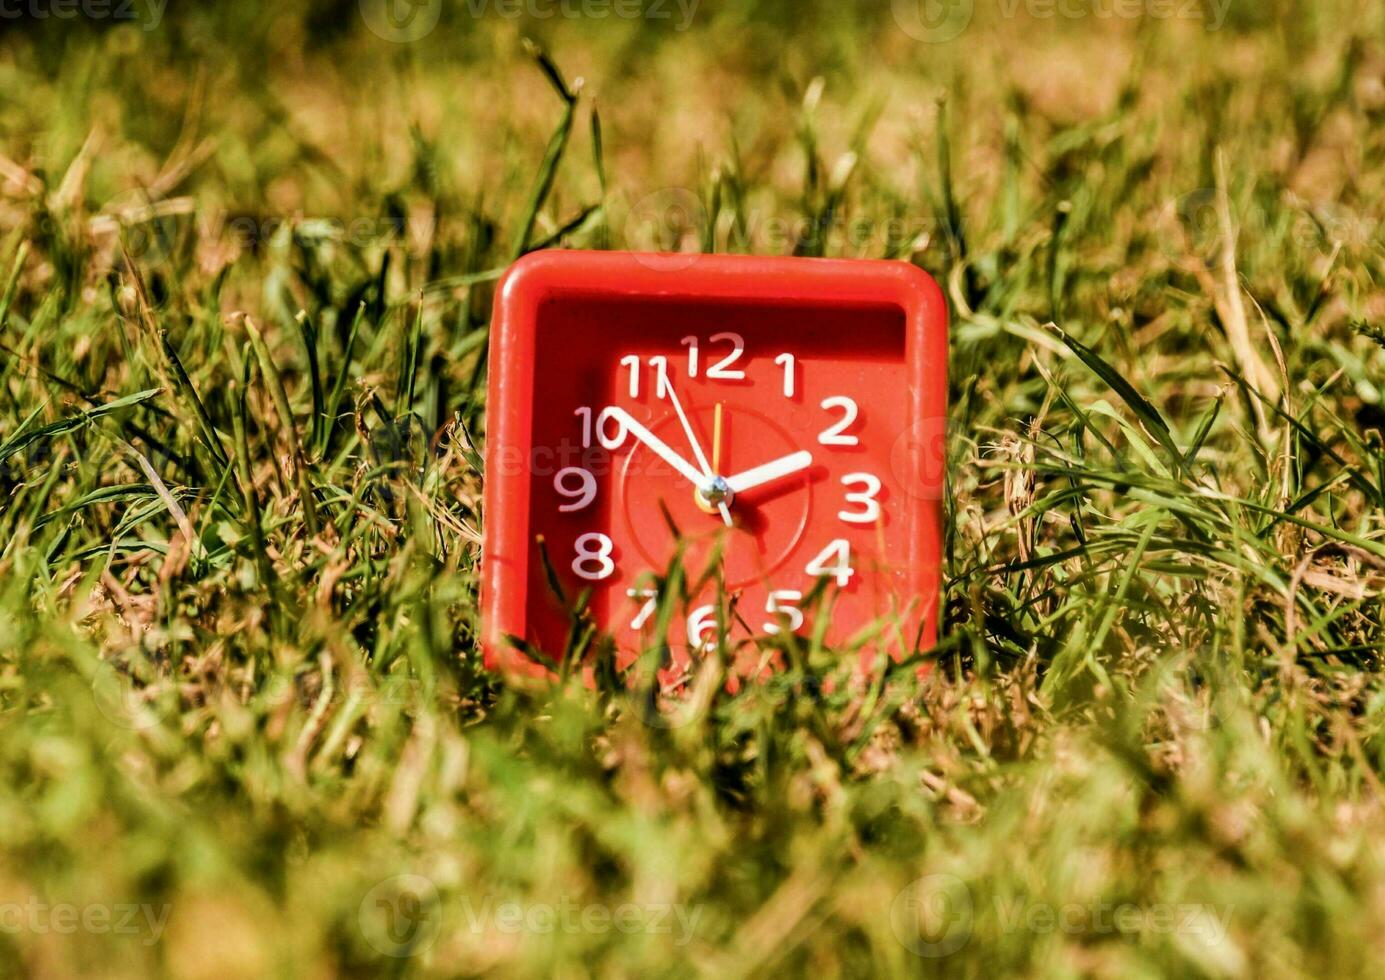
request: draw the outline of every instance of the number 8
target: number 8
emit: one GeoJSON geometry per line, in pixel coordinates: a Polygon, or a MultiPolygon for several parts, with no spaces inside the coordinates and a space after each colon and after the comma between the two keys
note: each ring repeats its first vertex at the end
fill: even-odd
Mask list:
{"type": "Polygon", "coordinates": [[[615,563],[611,558],[614,548],[612,540],[604,534],[596,533],[589,533],[578,538],[575,543],[577,556],[572,564],[572,571],[582,578],[593,581],[605,580],[615,572],[615,563]],[[594,572],[588,570],[593,563],[598,570],[594,572]]]}

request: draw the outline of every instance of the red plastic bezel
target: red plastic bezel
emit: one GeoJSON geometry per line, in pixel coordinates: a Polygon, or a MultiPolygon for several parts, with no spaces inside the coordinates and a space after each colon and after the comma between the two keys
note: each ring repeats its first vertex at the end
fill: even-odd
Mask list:
{"type": "MultiPolygon", "coordinates": [[[[501,447],[513,447],[527,456],[531,449],[535,354],[540,338],[542,306],[567,297],[658,297],[662,299],[717,300],[769,306],[812,306],[822,309],[896,305],[906,316],[905,350],[914,421],[946,419],[948,314],[942,291],[928,274],[908,263],[896,261],[570,251],[544,251],[523,258],[506,273],[496,292],[491,337],[486,445],[487,478],[484,489],[484,537],[481,588],[484,663],[489,668],[543,677],[549,671],[515,649],[506,636],[526,636],[531,480],[526,472],[497,465],[501,447]]],[[[913,474],[920,492],[912,495],[910,569],[919,594],[937,590],[941,551],[944,450],[938,443],[935,459],[929,459],[913,474]]],[[[925,647],[936,642],[937,601],[931,601],[922,636],[925,647]]]]}

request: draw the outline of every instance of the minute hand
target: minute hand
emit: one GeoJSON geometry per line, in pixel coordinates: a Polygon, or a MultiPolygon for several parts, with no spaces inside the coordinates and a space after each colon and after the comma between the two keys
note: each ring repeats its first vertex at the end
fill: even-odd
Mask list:
{"type": "Polygon", "coordinates": [[[666,444],[624,410],[618,407],[613,406],[606,409],[603,414],[616,419],[638,440],[646,445],[671,467],[696,487],[700,487],[705,481],[704,475],[695,467],[675,452],[666,444]]]}
{"type": "Polygon", "coordinates": [[[812,453],[805,451],[800,451],[771,462],[728,478],[726,482],[732,493],[741,493],[806,469],[813,461],[812,453]]]}

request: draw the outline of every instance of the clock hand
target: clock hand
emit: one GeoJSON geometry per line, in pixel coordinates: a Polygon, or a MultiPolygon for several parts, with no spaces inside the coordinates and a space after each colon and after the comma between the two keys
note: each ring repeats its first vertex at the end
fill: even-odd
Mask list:
{"type": "Polygon", "coordinates": [[[726,484],[733,493],[741,493],[801,471],[811,465],[813,461],[812,453],[805,451],[800,451],[726,479],[726,484]]]}
{"type": "Polygon", "coordinates": [[[722,402],[717,402],[714,411],[714,431],[712,457],[711,461],[714,472],[718,473],[722,472],[723,420],[723,406],[722,402]]]}
{"type": "MultiPolygon", "coordinates": [[[[699,489],[713,487],[717,478],[712,470],[673,387],[665,375],[660,374],[659,379],[660,394],[667,396],[673,406],[698,463],[702,467],[703,475],[699,483],[699,489]]],[[[726,503],[722,500],[717,500],[716,505],[727,527],[733,527],[734,523],[726,503]]]]}
{"type": "Polygon", "coordinates": [[[702,487],[706,482],[706,476],[675,452],[665,443],[623,409],[613,406],[604,410],[603,415],[614,418],[639,441],[647,446],[666,463],[696,487],[702,487]]]}

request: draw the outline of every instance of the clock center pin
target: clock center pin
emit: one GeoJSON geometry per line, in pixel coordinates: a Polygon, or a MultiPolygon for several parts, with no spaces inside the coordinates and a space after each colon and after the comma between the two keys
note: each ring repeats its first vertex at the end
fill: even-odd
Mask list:
{"type": "Polygon", "coordinates": [[[696,491],[700,506],[706,511],[714,512],[718,504],[728,504],[732,502],[734,494],[728,482],[724,477],[716,475],[707,484],[696,491]]]}

